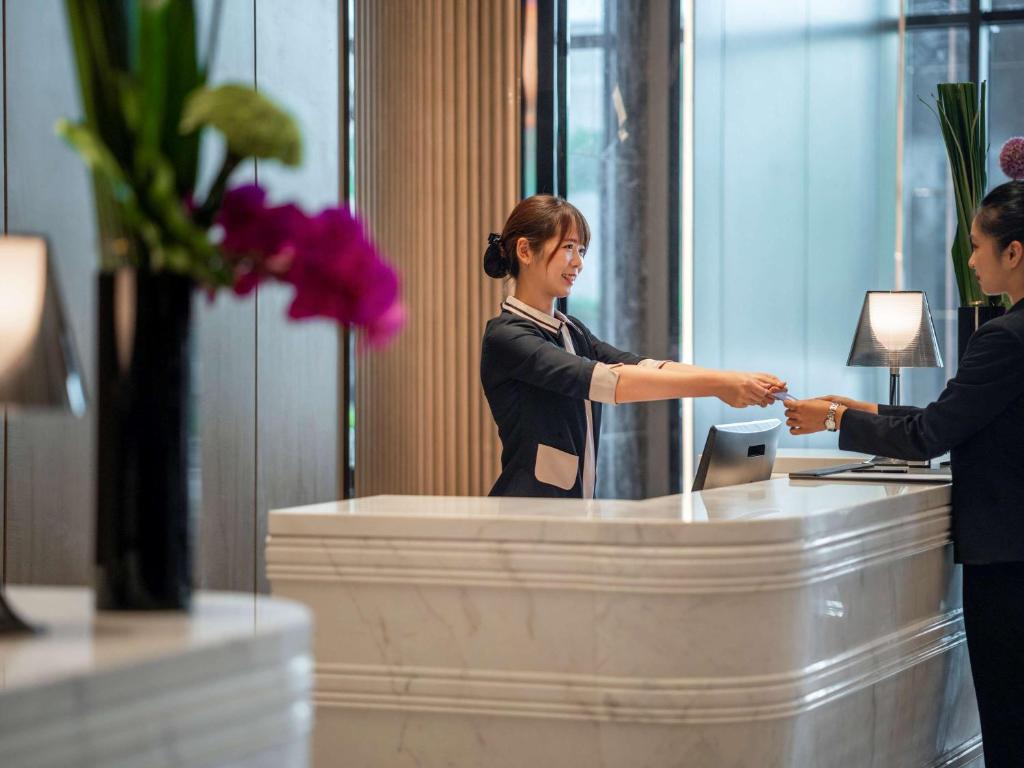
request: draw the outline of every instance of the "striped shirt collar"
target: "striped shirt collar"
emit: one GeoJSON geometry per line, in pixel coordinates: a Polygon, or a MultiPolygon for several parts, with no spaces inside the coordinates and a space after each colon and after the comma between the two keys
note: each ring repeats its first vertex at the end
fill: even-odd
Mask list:
{"type": "Polygon", "coordinates": [[[503,302],[500,308],[515,315],[534,322],[541,327],[554,333],[559,333],[563,324],[569,320],[561,313],[556,311],[553,317],[525,303],[513,296],[509,296],[503,302]]]}

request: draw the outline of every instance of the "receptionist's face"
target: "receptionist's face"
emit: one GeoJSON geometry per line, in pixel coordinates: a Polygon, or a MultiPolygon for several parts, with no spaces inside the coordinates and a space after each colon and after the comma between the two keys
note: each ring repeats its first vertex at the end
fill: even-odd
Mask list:
{"type": "Polygon", "coordinates": [[[586,248],[579,242],[577,230],[572,227],[563,239],[553,238],[545,243],[537,265],[544,268],[543,278],[547,294],[557,298],[563,298],[569,295],[576,280],[582,269],[586,248]],[[551,253],[555,254],[545,264],[545,260],[551,253]]]}
{"type": "Polygon", "coordinates": [[[968,264],[977,276],[982,291],[987,295],[998,295],[1005,292],[1009,270],[998,242],[994,238],[983,231],[976,217],[972,223],[970,235],[972,247],[972,254],[969,260],[968,264]]]}

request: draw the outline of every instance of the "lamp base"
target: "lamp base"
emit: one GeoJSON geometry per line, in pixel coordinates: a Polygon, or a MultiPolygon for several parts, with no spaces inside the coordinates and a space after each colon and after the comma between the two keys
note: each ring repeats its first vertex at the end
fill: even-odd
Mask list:
{"type": "Polygon", "coordinates": [[[15,634],[30,634],[38,632],[39,629],[30,625],[20,618],[8,604],[5,599],[2,591],[0,591],[0,635],[15,634]]]}
{"type": "MultiPolygon", "coordinates": [[[[927,460],[903,460],[877,455],[868,462],[880,471],[891,470],[898,467],[919,468],[931,468],[931,462],[927,460]]],[[[901,379],[901,372],[899,367],[890,367],[890,377],[889,406],[898,408],[900,401],[901,379]]],[[[868,469],[863,471],[872,471],[868,469]]]]}

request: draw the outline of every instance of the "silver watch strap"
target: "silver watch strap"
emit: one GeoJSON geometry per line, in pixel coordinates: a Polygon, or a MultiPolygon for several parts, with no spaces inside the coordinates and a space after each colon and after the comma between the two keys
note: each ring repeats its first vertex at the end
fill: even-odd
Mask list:
{"type": "Polygon", "coordinates": [[[836,413],[840,403],[832,402],[830,405],[828,413],[825,419],[825,426],[828,431],[836,431],[837,429],[835,418],[836,413]]]}

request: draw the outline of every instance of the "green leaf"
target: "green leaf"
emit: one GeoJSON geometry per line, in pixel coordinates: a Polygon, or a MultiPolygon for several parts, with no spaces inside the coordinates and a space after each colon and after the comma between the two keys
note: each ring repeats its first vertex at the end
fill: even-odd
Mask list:
{"type": "Polygon", "coordinates": [[[103,140],[124,166],[130,157],[132,143],[121,113],[120,76],[128,69],[130,28],[135,0],[65,0],[74,50],[85,121],[103,140]]]}
{"type": "Polygon", "coordinates": [[[137,136],[139,146],[152,151],[161,145],[160,131],[163,120],[168,77],[167,54],[169,45],[167,23],[169,3],[164,0],[160,2],[141,2],[135,49],[133,58],[138,62],[137,73],[138,92],[140,109],[137,136]]]}
{"type": "Polygon", "coordinates": [[[187,96],[204,83],[197,60],[195,28],[196,24],[193,0],[144,0],[140,5],[136,58],[138,62],[137,84],[142,117],[138,130],[140,143],[147,151],[159,149],[171,162],[175,170],[178,194],[183,196],[193,191],[198,167],[199,137],[195,135],[182,135],[179,128],[187,96]]]}
{"type": "Polygon", "coordinates": [[[140,191],[140,202],[146,220],[155,226],[153,237],[147,240],[155,268],[163,268],[189,275],[201,282],[209,284],[230,284],[232,277],[215,245],[211,243],[205,228],[198,225],[191,219],[177,191],[175,171],[167,158],[158,153],[146,153],[139,156],[138,163],[145,180],[144,185],[140,191]]]}
{"type": "Polygon", "coordinates": [[[192,0],[174,0],[168,16],[170,45],[167,68],[175,74],[169,81],[162,132],[164,153],[171,161],[176,170],[178,190],[181,197],[194,192],[199,166],[200,145],[198,134],[184,135],[179,129],[188,96],[206,83],[206,72],[199,67],[196,33],[196,17],[192,0]]]}
{"type": "Polygon", "coordinates": [[[134,199],[134,192],[123,170],[111,151],[94,131],[83,123],[74,124],[64,118],[57,122],[56,131],[80,156],[93,173],[107,183],[116,200],[120,203],[134,199]]]}
{"type": "Polygon", "coordinates": [[[292,117],[269,99],[246,85],[227,84],[213,89],[202,87],[188,98],[180,126],[181,132],[190,133],[206,126],[213,126],[225,136],[230,153],[240,158],[277,159],[287,165],[297,165],[301,160],[301,139],[298,127],[292,117]]]}
{"type": "Polygon", "coordinates": [[[946,83],[938,85],[934,111],[937,116],[948,156],[957,215],[957,227],[951,254],[961,305],[966,306],[987,301],[968,263],[971,253],[969,233],[972,219],[984,195],[987,181],[987,130],[985,114],[987,90],[984,82],[978,90],[974,83],[946,83]]]}

